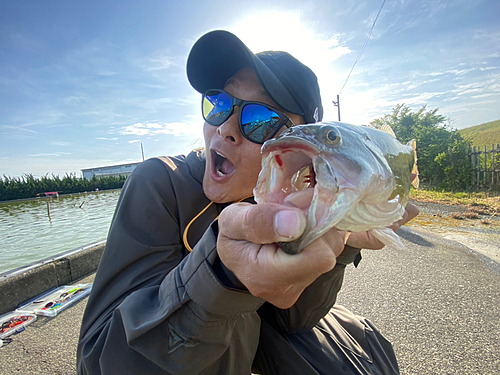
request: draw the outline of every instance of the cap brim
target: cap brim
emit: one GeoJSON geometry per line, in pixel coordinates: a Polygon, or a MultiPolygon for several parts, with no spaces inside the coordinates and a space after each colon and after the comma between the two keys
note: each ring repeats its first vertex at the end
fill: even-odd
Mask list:
{"type": "Polygon", "coordinates": [[[280,106],[290,112],[302,115],[300,108],[291,95],[278,78],[255,54],[251,52],[241,40],[232,33],[222,30],[216,30],[203,35],[193,46],[187,60],[187,74],[189,82],[198,92],[203,93],[210,89],[222,89],[228,79],[240,70],[246,67],[252,67],[262,85],[271,98],[280,106]]]}

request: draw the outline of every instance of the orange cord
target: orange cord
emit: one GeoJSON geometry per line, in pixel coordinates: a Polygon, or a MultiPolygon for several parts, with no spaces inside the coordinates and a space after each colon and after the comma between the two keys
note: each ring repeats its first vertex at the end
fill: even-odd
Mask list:
{"type": "MultiPolygon", "coordinates": [[[[189,252],[192,252],[192,249],[188,242],[187,237],[188,231],[193,222],[203,214],[214,202],[210,202],[205,208],[192,219],[186,227],[186,228],[183,234],[183,241],[184,245],[189,252]]],[[[238,203],[246,199],[253,197],[253,195],[251,195],[234,202],[232,203],[238,203]]],[[[219,215],[214,219],[214,220],[218,220],[219,215]]]]}

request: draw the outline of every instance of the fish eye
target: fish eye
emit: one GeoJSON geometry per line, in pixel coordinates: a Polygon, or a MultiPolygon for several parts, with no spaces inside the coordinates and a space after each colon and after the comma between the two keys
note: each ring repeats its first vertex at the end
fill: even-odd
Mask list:
{"type": "Polygon", "coordinates": [[[341,137],[338,131],[335,127],[329,126],[323,126],[321,129],[321,135],[325,141],[327,143],[331,145],[335,145],[340,143],[341,139],[341,137]]]}

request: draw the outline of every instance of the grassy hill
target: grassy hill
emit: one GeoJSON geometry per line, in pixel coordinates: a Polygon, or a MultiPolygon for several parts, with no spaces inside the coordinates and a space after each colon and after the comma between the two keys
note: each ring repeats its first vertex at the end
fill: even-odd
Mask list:
{"type": "Polygon", "coordinates": [[[490,149],[492,144],[500,143],[500,120],[494,121],[471,127],[464,129],[459,130],[459,132],[464,138],[472,140],[473,146],[478,146],[483,147],[486,145],[490,149]]]}

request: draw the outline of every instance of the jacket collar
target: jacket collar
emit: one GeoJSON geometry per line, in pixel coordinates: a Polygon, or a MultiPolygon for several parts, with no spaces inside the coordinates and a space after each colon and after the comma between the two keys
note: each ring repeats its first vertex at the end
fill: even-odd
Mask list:
{"type": "Polygon", "coordinates": [[[190,170],[191,174],[195,180],[202,184],[205,170],[206,161],[205,148],[199,148],[192,151],[187,155],[186,160],[190,170]]]}

